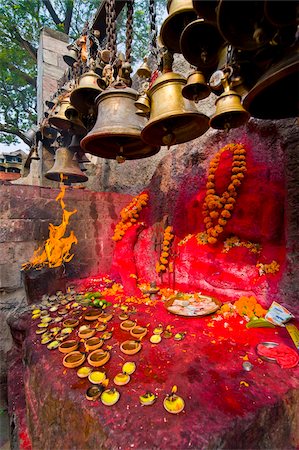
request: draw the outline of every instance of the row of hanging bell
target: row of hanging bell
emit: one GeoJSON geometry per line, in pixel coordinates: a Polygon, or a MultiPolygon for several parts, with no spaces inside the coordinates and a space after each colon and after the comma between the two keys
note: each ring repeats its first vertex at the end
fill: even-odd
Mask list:
{"type": "Polygon", "coordinates": [[[79,116],[78,112],[71,104],[70,99],[70,95],[66,95],[59,103],[53,113],[49,117],[48,121],[50,125],[55,127],[61,130],[67,130],[72,134],[86,134],[86,128],[79,116]]]}
{"type": "Polygon", "coordinates": [[[46,178],[57,182],[62,182],[65,184],[69,184],[87,182],[88,178],[83,172],[80,167],[82,167],[82,163],[78,161],[78,159],[73,151],[66,147],[61,147],[56,150],[55,157],[54,165],[45,175],[46,178]]]}

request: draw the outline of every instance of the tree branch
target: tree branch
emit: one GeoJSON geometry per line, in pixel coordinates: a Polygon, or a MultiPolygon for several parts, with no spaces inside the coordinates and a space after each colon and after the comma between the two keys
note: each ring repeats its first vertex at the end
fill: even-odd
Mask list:
{"type": "Polygon", "coordinates": [[[14,135],[20,138],[25,143],[30,146],[31,145],[31,141],[27,138],[23,132],[17,128],[8,124],[1,124],[0,122],[0,132],[1,132],[14,135]]]}
{"type": "Polygon", "coordinates": [[[34,78],[24,72],[10,63],[6,63],[8,69],[14,72],[24,79],[26,82],[35,88],[36,88],[36,78],[34,78]]]}
{"type": "Polygon", "coordinates": [[[67,3],[66,13],[64,23],[64,33],[68,35],[70,30],[70,28],[73,12],[74,3],[73,0],[69,0],[67,3]]]}
{"type": "Polygon", "coordinates": [[[36,62],[37,60],[37,49],[34,48],[31,43],[24,39],[16,28],[11,28],[10,30],[13,35],[14,35],[16,39],[21,45],[30,55],[36,62]]]}
{"type": "Polygon", "coordinates": [[[45,7],[46,7],[54,22],[57,25],[61,24],[62,22],[56,13],[52,5],[50,0],[43,0],[43,3],[45,7]]]}

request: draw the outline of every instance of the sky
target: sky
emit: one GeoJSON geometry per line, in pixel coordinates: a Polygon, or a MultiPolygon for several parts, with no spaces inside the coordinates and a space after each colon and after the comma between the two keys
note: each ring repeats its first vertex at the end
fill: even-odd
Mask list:
{"type": "Polygon", "coordinates": [[[20,149],[27,153],[29,153],[29,146],[24,143],[25,142],[21,142],[18,144],[13,144],[9,145],[0,143],[0,152],[12,152],[20,149]]]}

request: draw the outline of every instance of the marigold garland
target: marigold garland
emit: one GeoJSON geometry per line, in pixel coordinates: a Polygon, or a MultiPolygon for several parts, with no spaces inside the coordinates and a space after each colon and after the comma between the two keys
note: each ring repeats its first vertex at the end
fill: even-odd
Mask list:
{"type": "Polygon", "coordinates": [[[235,144],[231,143],[223,147],[215,156],[210,163],[206,187],[207,189],[205,199],[203,206],[203,211],[204,221],[208,237],[207,240],[209,244],[216,244],[219,236],[224,230],[224,228],[231,216],[236,202],[237,192],[237,188],[240,186],[247,168],[246,167],[246,151],[243,144],[235,144]],[[220,195],[216,194],[215,185],[215,176],[220,160],[222,153],[229,150],[233,153],[233,158],[231,176],[230,182],[226,190],[220,195]]]}
{"type": "Polygon", "coordinates": [[[117,241],[121,240],[125,233],[132,225],[136,223],[140,213],[143,207],[147,205],[148,199],[148,194],[142,193],[133,198],[133,199],[127,207],[123,208],[120,213],[121,221],[116,225],[112,239],[112,240],[117,241]]]}
{"type": "Polygon", "coordinates": [[[243,241],[239,238],[237,236],[233,236],[229,238],[227,238],[224,242],[224,246],[222,252],[223,253],[228,253],[231,248],[236,247],[244,247],[248,249],[251,253],[255,253],[257,254],[261,252],[261,248],[262,248],[260,244],[251,242],[252,241],[243,241]]]}
{"type": "Polygon", "coordinates": [[[253,317],[264,317],[267,311],[259,304],[254,296],[247,297],[245,296],[241,296],[234,304],[235,307],[239,315],[243,316],[247,316],[250,320],[253,317]]]}
{"type": "Polygon", "coordinates": [[[171,271],[171,263],[169,263],[169,260],[171,243],[174,237],[174,234],[172,234],[173,228],[172,226],[167,226],[164,231],[162,246],[162,250],[160,255],[160,259],[156,264],[156,272],[158,273],[166,271],[166,270],[168,266],[171,271]]]}
{"type": "Polygon", "coordinates": [[[265,274],[274,274],[278,272],[280,268],[280,265],[274,260],[269,264],[264,264],[260,263],[256,264],[256,268],[257,267],[259,271],[259,275],[261,276],[265,274]]]}

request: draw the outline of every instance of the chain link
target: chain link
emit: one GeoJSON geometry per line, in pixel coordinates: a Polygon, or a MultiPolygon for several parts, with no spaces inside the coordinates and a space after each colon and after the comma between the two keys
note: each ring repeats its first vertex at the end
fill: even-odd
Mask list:
{"type": "Polygon", "coordinates": [[[127,0],[127,11],[126,32],[126,61],[130,63],[132,62],[132,57],[131,55],[132,51],[133,31],[133,20],[134,4],[134,0],[127,0]]]}
{"type": "Polygon", "coordinates": [[[156,13],[155,0],[149,0],[149,4],[150,24],[150,53],[154,58],[156,61],[158,52],[157,51],[157,34],[156,17],[156,13]]]}

